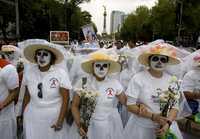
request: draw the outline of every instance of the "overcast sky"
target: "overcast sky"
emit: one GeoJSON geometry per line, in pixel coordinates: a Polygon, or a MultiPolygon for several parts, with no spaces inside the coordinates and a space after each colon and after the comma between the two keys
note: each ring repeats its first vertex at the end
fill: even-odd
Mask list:
{"type": "Polygon", "coordinates": [[[91,2],[82,4],[80,6],[83,12],[83,10],[89,11],[92,16],[92,21],[96,24],[98,31],[98,33],[102,33],[103,27],[103,14],[104,10],[103,5],[107,6],[106,7],[107,13],[107,29],[106,29],[109,34],[110,30],[110,17],[111,13],[113,10],[117,10],[125,12],[127,14],[131,13],[131,12],[135,11],[136,8],[141,5],[145,5],[149,7],[149,8],[155,5],[155,2],[158,0],[91,0],[91,2]]]}

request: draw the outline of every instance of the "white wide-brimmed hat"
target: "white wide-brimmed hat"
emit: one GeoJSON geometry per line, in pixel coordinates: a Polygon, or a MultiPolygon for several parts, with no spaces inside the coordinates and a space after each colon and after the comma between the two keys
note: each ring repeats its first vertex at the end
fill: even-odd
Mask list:
{"type": "Polygon", "coordinates": [[[16,51],[17,47],[13,45],[4,45],[1,47],[1,51],[4,52],[12,52],[16,51]]]}
{"type": "Polygon", "coordinates": [[[95,51],[97,52],[94,52],[89,55],[89,59],[85,61],[81,64],[82,69],[86,72],[91,74],[92,72],[93,74],[93,63],[99,61],[104,61],[110,63],[110,67],[108,73],[111,73],[120,72],[121,68],[121,67],[120,63],[116,62],[118,61],[113,58],[113,57],[109,55],[104,52],[100,51],[95,51]]]}
{"type": "Polygon", "coordinates": [[[142,52],[138,58],[138,61],[142,64],[146,66],[149,66],[149,57],[152,55],[163,55],[168,57],[169,59],[168,63],[166,64],[172,65],[179,64],[180,62],[179,58],[177,58],[176,50],[172,47],[166,43],[160,42],[162,43],[153,44],[153,46],[147,46],[148,48],[143,52],[142,52]]]}
{"type": "Polygon", "coordinates": [[[57,64],[61,62],[64,58],[64,56],[62,52],[56,47],[61,47],[60,45],[54,44],[49,42],[45,40],[39,39],[29,39],[31,40],[27,40],[20,44],[23,44],[24,50],[23,52],[26,59],[33,63],[36,63],[35,58],[35,52],[40,49],[48,50],[48,51],[52,52],[55,56],[56,57],[55,64],[57,64]]]}

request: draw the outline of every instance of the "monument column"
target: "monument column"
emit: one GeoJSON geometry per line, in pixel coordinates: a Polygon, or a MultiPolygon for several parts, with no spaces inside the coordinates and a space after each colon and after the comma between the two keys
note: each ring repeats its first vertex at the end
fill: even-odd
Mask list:
{"type": "Polygon", "coordinates": [[[106,8],[107,7],[103,6],[104,10],[103,16],[104,16],[103,29],[102,35],[103,35],[107,34],[106,29],[106,19],[107,13],[106,12],[106,8]]]}

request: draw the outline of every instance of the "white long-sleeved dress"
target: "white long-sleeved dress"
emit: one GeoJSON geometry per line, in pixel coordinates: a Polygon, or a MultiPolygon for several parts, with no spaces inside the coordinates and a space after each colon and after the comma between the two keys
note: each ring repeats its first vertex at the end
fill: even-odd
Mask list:
{"type": "Polygon", "coordinates": [[[51,128],[52,125],[56,123],[59,115],[62,103],[62,98],[59,92],[60,88],[60,87],[68,89],[71,89],[71,85],[68,76],[64,70],[55,67],[51,67],[48,72],[42,72],[38,69],[37,64],[30,69],[26,72],[25,77],[25,82],[28,88],[30,95],[30,101],[26,107],[24,113],[24,124],[25,138],[28,139],[70,139],[68,136],[68,131],[67,127],[66,122],[63,123],[63,127],[62,130],[58,131],[55,132],[53,128],[51,128]],[[42,83],[42,85],[41,89],[43,94],[43,98],[39,98],[38,95],[39,90],[38,85],[38,84],[42,83]]]}
{"type": "MultiPolygon", "coordinates": [[[[117,107],[117,100],[116,95],[120,95],[121,94],[123,89],[121,85],[117,80],[109,78],[107,78],[103,81],[98,81],[93,77],[88,77],[86,85],[89,90],[95,90],[99,92],[99,96],[97,98],[97,102],[96,107],[91,119],[90,124],[87,135],[89,139],[123,139],[123,128],[122,123],[117,107]]],[[[76,124],[74,123],[70,131],[70,139],[78,139],[82,138],[78,135],[76,124]]],[[[81,81],[75,86],[76,90],[77,88],[81,88],[81,81]]]]}
{"type": "MultiPolygon", "coordinates": [[[[147,71],[143,71],[138,73],[132,78],[130,83],[126,92],[128,99],[127,105],[137,104],[135,103],[137,102],[142,103],[146,105],[147,106],[149,111],[155,113],[161,113],[159,100],[159,96],[165,91],[167,91],[170,84],[171,76],[165,72],[161,78],[156,78],[150,75],[151,74],[147,71]]],[[[132,114],[125,128],[125,129],[124,133],[125,139],[135,139],[133,138],[142,139],[156,139],[155,130],[159,126],[151,120],[146,118],[140,117],[134,114],[132,114]]],[[[178,139],[182,139],[182,136],[176,122],[173,122],[170,128],[176,135],[178,139]]],[[[179,109],[178,108],[178,103],[176,103],[176,104],[173,108],[179,109]]]]}
{"type": "MultiPolygon", "coordinates": [[[[14,102],[13,102],[7,106],[0,111],[0,138],[3,139],[16,139],[16,132],[17,130],[15,113],[14,106],[14,102]]],[[[1,103],[6,99],[9,94],[9,90],[11,90],[16,88],[19,86],[19,82],[18,75],[16,69],[13,65],[9,64],[2,68],[0,68],[0,101],[1,103]]]]}

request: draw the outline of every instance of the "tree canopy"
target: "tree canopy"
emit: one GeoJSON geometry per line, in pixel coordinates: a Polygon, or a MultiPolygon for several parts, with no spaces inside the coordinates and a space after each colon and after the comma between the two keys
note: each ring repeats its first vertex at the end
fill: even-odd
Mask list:
{"type": "MultiPolygon", "coordinates": [[[[88,2],[91,0],[33,0],[20,0],[19,2],[19,6],[20,28],[20,38],[21,40],[31,38],[39,38],[48,39],[49,35],[49,31],[54,30],[65,30],[70,32],[70,38],[74,39],[78,39],[80,35],[81,27],[82,26],[86,24],[92,23],[91,18],[91,14],[86,11],[81,11],[79,4],[83,3],[84,2],[88,2]]],[[[15,7],[7,4],[0,1],[0,13],[2,13],[0,17],[0,29],[3,33],[4,39],[6,39],[7,34],[5,30],[8,28],[8,23],[13,22],[11,23],[15,23],[15,10],[13,10],[15,7]]]]}
{"type": "Polygon", "coordinates": [[[120,31],[120,33],[121,39],[128,40],[136,41],[140,40],[145,41],[149,41],[154,40],[160,38],[167,40],[175,41],[177,37],[179,28],[181,30],[180,35],[182,36],[186,35],[191,34],[194,41],[195,42],[197,38],[200,34],[200,20],[198,20],[200,17],[200,1],[192,0],[158,0],[158,2],[150,9],[149,9],[145,6],[141,6],[136,9],[136,11],[128,15],[128,16],[124,22],[120,31]],[[182,25],[178,25],[180,24],[180,20],[182,25]],[[180,19],[180,18],[182,15],[182,18],[180,19]],[[182,10],[181,8],[182,5],[182,10]]]}

